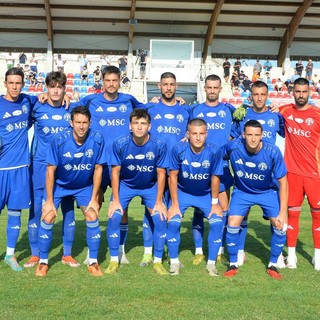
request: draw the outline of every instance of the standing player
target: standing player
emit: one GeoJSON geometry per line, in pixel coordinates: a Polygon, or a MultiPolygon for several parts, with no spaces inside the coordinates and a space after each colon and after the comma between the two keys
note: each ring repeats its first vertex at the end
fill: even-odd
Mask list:
{"type": "Polygon", "coordinates": [[[319,190],[320,180],[320,162],[319,158],[320,138],[320,109],[309,104],[308,99],[310,92],[309,83],[307,79],[303,78],[299,78],[294,81],[293,94],[296,103],[287,105],[281,107],[280,110],[285,122],[285,160],[288,170],[289,195],[288,206],[288,222],[287,241],[288,249],[287,268],[297,268],[296,247],[299,229],[299,219],[302,204],[306,195],[309,203],[312,219],[312,230],[314,246],[314,256],[313,261],[315,270],[320,271],[320,194],[319,190]]]}
{"type": "Polygon", "coordinates": [[[40,262],[37,267],[35,274],[37,276],[46,276],[49,268],[48,263],[48,258],[50,247],[52,240],[52,229],[57,213],[57,209],[63,198],[71,196],[75,198],[82,211],[85,216],[87,229],[86,238],[89,250],[89,255],[90,262],[87,270],[94,276],[102,276],[103,274],[97,261],[98,252],[100,243],[100,230],[98,216],[99,205],[98,204],[98,192],[100,187],[102,175],[102,164],[105,164],[105,157],[106,151],[104,147],[104,141],[101,134],[89,129],[91,116],[89,110],[85,107],[80,106],[73,109],[70,124],[73,130],[66,130],[55,136],[48,151],[47,162],[48,163],[46,175],[46,201],[43,206],[42,213],[42,218],[39,233],[40,262]]]}
{"type": "MultiPolygon", "coordinates": [[[[148,113],[150,114],[152,123],[151,130],[152,135],[159,137],[166,143],[168,155],[170,153],[176,143],[185,138],[187,128],[187,124],[190,117],[190,110],[188,106],[180,105],[179,99],[176,98],[175,94],[178,86],[176,80],[176,76],[170,72],[166,72],[161,75],[158,87],[161,93],[161,97],[159,103],[150,103],[147,105],[148,113]]],[[[144,252],[143,258],[139,266],[146,266],[152,262],[153,229],[152,218],[146,209],[143,224],[144,252]]],[[[165,193],[166,202],[168,203],[169,195],[168,185],[166,186],[165,193]]]]}
{"type": "MultiPolygon", "coordinates": [[[[263,134],[262,139],[274,145],[275,146],[277,134],[284,138],[284,122],[282,116],[278,113],[272,112],[266,104],[268,97],[268,85],[262,81],[257,81],[252,84],[251,91],[252,108],[247,108],[245,117],[240,121],[234,121],[231,133],[232,138],[236,138],[240,137],[244,131],[244,125],[249,120],[256,120],[263,126],[263,134]]],[[[238,266],[243,265],[246,259],[244,249],[248,226],[248,216],[246,215],[242,220],[240,233],[238,259],[238,266]]],[[[283,256],[281,254],[278,266],[284,268],[283,256]]],[[[235,111],[235,116],[241,108],[235,111]]]]}
{"type": "Polygon", "coordinates": [[[7,205],[8,212],[7,233],[7,242],[6,255],[4,261],[5,265],[9,265],[13,271],[22,271],[22,267],[17,262],[14,253],[17,241],[19,236],[21,224],[21,213],[22,209],[26,209],[30,207],[29,172],[29,167],[28,130],[30,126],[30,114],[33,106],[38,99],[35,97],[30,97],[21,93],[24,83],[24,74],[22,70],[18,68],[10,68],[5,74],[5,79],[4,84],[7,90],[6,94],[0,97],[0,116],[1,120],[0,125],[0,187],[1,191],[0,198],[0,212],[7,205]]]}
{"type": "MultiPolygon", "coordinates": [[[[230,135],[233,118],[233,114],[236,109],[232,105],[219,102],[219,94],[222,90],[220,77],[213,74],[206,77],[205,82],[206,101],[203,103],[196,106],[192,109],[192,118],[200,118],[206,121],[208,130],[208,136],[207,141],[216,144],[221,147],[226,144],[227,144],[230,139],[230,135]]],[[[219,203],[223,211],[224,226],[227,222],[228,209],[230,196],[230,189],[233,184],[233,178],[230,172],[228,162],[224,160],[223,173],[220,179],[219,203]]],[[[193,221],[193,232],[195,244],[195,257],[192,264],[198,265],[201,264],[204,258],[202,246],[204,229],[203,220],[203,214],[197,209],[195,209],[193,221]]],[[[223,237],[218,259],[219,260],[223,259],[224,247],[224,237],[223,237]]]]}
{"type": "MultiPolygon", "coordinates": [[[[131,112],[138,107],[140,108],[145,106],[144,104],[139,102],[136,98],[129,94],[119,92],[120,84],[120,69],[114,66],[107,66],[102,73],[102,81],[104,89],[104,93],[90,95],[81,100],[76,105],[84,105],[89,109],[92,116],[91,129],[101,132],[105,140],[106,150],[112,150],[113,142],[119,137],[123,135],[129,134],[129,117],[131,112]]],[[[120,242],[119,255],[121,263],[129,263],[124,252],[124,245],[128,230],[128,223],[127,214],[124,214],[124,218],[121,224],[120,242]]],[[[108,166],[103,166],[103,175],[100,194],[100,198],[103,199],[103,194],[111,183],[109,170],[108,166]]],[[[107,154],[107,163],[110,163],[111,157],[111,152],[107,154]]]]}
{"type": "Polygon", "coordinates": [[[287,219],[286,210],[287,212],[288,189],[285,164],[280,151],[277,147],[267,142],[262,140],[263,134],[263,129],[261,124],[256,120],[248,120],[244,126],[243,139],[235,139],[226,146],[226,156],[230,161],[233,170],[235,174],[235,187],[233,191],[230,205],[226,238],[226,242],[230,259],[230,266],[223,276],[232,277],[238,272],[238,256],[239,234],[241,222],[244,217],[253,205],[259,205],[262,209],[265,216],[269,218],[273,228],[271,240],[271,251],[270,260],[267,269],[267,273],[273,278],[278,279],[282,278],[276,267],[278,258],[282,251],[286,239],[285,232],[287,219]],[[276,178],[280,186],[275,182],[276,178]]]}
{"type": "Polygon", "coordinates": [[[180,142],[173,148],[171,156],[169,186],[171,198],[171,205],[168,211],[168,219],[167,242],[170,258],[170,273],[173,275],[179,275],[180,264],[178,256],[180,241],[180,231],[181,221],[184,214],[188,207],[195,207],[200,209],[208,220],[210,227],[208,238],[209,256],[208,254],[207,270],[210,276],[216,276],[217,272],[215,264],[218,252],[221,244],[222,228],[222,210],[218,202],[219,187],[220,181],[219,176],[223,173],[222,156],[221,149],[217,146],[206,142],[206,138],[208,134],[206,121],[198,118],[189,121],[187,135],[189,142],[180,142]]]}
{"type": "Polygon", "coordinates": [[[164,142],[154,136],[149,134],[151,118],[145,109],[135,109],[130,116],[130,128],[133,134],[121,137],[114,142],[113,149],[113,157],[111,161],[112,169],[112,196],[108,212],[109,219],[107,229],[107,235],[111,259],[110,263],[106,271],[107,274],[113,274],[117,272],[119,267],[119,260],[118,255],[119,245],[120,223],[122,219],[123,209],[127,209],[132,198],[136,196],[140,196],[151,215],[154,225],[154,271],[163,276],[167,273],[162,264],[162,255],[165,242],[166,228],[166,209],[163,203],[163,195],[166,177],[166,146],[164,142]]]}
{"type": "MultiPolygon", "coordinates": [[[[34,267],[40,260],[39,256],[38,233],[40,225],[41,215],[45,186],[45,178],[47,166],[46,159],[48,148],[54,135],[70,127],[70,115],[63,104],[66,82],[66,75],[60,72],[52,72],[47,75],[45,80],[48,93],[48,101],[44,104],[37,102],[33,108],[32,117],[34,124],[34,135],[32,145],[32,164],[31,168],[32,188],[32,199],[28,224],[28,233],[32,256],[23,267],[34,267]]],[[[77,267],[81,265],[71,257],[71,253],[75,230],[73,197],[68,198],[64,198],[61,205],[64,218],[63,221],[63,244],[64,254],[62,258],[62,263],[70,265],[72,267],[77,267]]]]}

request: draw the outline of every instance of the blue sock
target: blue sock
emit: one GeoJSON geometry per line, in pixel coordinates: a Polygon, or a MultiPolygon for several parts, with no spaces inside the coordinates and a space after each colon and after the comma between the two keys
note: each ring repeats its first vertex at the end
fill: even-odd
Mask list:
{"type": "Polygon", "coordinates": [[[120,226],[120,245],[124,245],[127,237],[128,231],[128,223],[122,223],[121,221],[120,226]]]}
{"type": "Polygon", "coordinates": [[[66,256],[72,256],[72,248],[74,240],[76,226],[75,228],[74,209],[74,201],[72,197],[67,197],[62,199],[61,205],[61,209],[63,216],[62,236],[63,238],[63,255],[66,256]]]}
{"type": "Polygon", "coordinates": [[[246,238],[248,230],[248,218],[246,215],[242,221],[240,227],[239,240],[239,244],[238,249],[240,250],[244,250],[245,246],[246,238]]]}
{"type": "Polygon", "coordinates": [[[53,232],[52,233],[53,223],[46,223],[46,222],[42,220],[40,224],[39,233],[39,245],[40,255],[40,259],[48,259],[50,248],[51,245],[53,232]]]}
{"type": "Polygon", "coordinates": [[[98,255],[98,252],[100,244],[101,234],[99,225],[99,221],[98,219],[94,221],[86,221],[86,227],[87,225],[86,232],[86,237],[87,243],[89,250],[89,258],[92,259],[97,259],[98,255]]]}
{"type": "Polygon", "coordinates": [[[221,245],[221,239],[223,224],[223,219],[219,216],[215,214],[212,214],[209,220],[208,219],[210,228],[208,238],[208,246],[209,250],[208,255],[208,260],[216,261],[217,255],[221,245]]]}
{"type": "Polygon", "coordinates": [[[28,234],[29,242],[31,250],[31,255],[34,256],[39,256],[38,234],[40,225],[42,210],[42,200],[37,200],[34,196],[34,200],[33,200],[29,211],[28,230],[28,234]]]}
{"type": "Polygon", "coordinates": [[[233,227],[228,225],[227,228],[226,239],[226,243],[229,255],[230,263],[237,263],[238,257],[237,259],[238,251],[238,242],[240,227],[233,227]]]}
{"type": "Polygon", "coordinates": [[[178,258],[178,254],[180,242],[180,235],[181,217],[178,215],[174,215],[168,223],[167,228],[167,244],[170,257],[172,259],[178,258]]]}
{"type": "Polygon", "coordinates": [[[154,224],[153,219],[150,214],[147,208],[145,208],[145,212],[143,220],[143,235],[144,247],[151,247],[153,246],[154,236],[154,224]]]}
{"type": "Polygon", "coordinates": [[[203,213],[200,209],[196,208],[195,207],[192,223],[192,230],[195,247],[196,248],[202,248],[203,244],[204,228],[203,213]]]}
{"type": "Polygon", "coordinates": [[[222,232],[222,236],[221,241],[222,239],[221,246],[222,247],[224,247],[226,240],[227,226],[228,220],[228,216],[229,212],[230,211],[227,210],[223,211],[223,216],[222,225],[223,223],[222,232]]]}
{"type": "Polygon", "coordinates": [[[21,210],[14,210],[8,209],[8,213],[7,232],[6,230],[7,236],[7,247],[14,248],[16,248],[17,241],[19,236],[21,225],[21,210]]]}
{"type": "Polygon", "coordinates": [[[271,238],[271,247],[270,262],[275,263],[277,263],[278,258],[282,252],[283,248],[285,244],[286,238],[286,232],[284,232],[272,226],[273,228],[273,232],[271,238]]]}
{"type": "Polygon", "coordinates": [[[120,211],[116,210],[112,216],[108,221],[107,230],[107,236],[108,244],[111,256],[118,256],[119,247],[120,241],[120,224],[122,219],[122,215],[120,211]]]}
{"type": "Polygon", "coordinates": [[[152,218],[154,225],[154,257],[162,259],[163,252],[166,239],[166,221],[165,219],[161,220],[159,212],[155,212],[152,216],[152,218]]]}

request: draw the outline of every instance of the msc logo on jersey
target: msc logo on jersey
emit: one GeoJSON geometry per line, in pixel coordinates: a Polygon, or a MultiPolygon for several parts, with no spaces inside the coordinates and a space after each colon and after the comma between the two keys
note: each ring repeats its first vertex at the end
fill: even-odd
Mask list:
{"type": "Polygon", "coordinates": [[[152,166],[147,166],[143,165],[143,166],[138,165],[134,166],[135,165],[130,165],[127,167],[130,171],[134,171],[135,170],[141,172],[152,172],[154,171],[154,167],[152,166]]]}
{"type": "Polygon", "coordinates": [[[93,150],[92,149],[88,149],[85,153],[86,157],[91,158],[93,155],[93,150]]]}
{"type": "Polygon", "coordinates": [[[188,178],[189,176],[188,172],[184,171],[183,170],[182,175],[184,178],[188,178]]]}
{"type": "Polygon", "coordinates": [[[122,104],[122,106],[121,104],[119,108],[120,112],[121,112],[125,113],[127,110],[128,109],[126,105],[122,104]]]}
{"type": "Polygon", "coordinates": [[[175,134],[179,135],[181,131],[179,128],[168,126],[170,127],[164,126],[165,127],[161,126],[158,126],[156,130],[159,133],[164,133],[175,134]]]}
{"type": "Polygon", "coordinates": [[[268,168],[266,163],[262,162],[258,164],[258,168],[263,171],[267,170],[267,168],[268,168]]]}
{"type": "Polygon", "coordinates": [[[218,116],[222,118],[225,118],[226,116],[226,112],[224,110],[220,110],[218,113],[218,116]]]}
{"type": "Polygon", "coordinates": [[[103,119],[102,118],[99,122],[99,124],[102,128],[103,127],[108,123],[103,119]]]}
{"type": "Polygon", "coordinates": [[[239,178],[243,178],[244,177],[245,179],[254,180],[260,180],[260,181],[264,180],[264,177],[266,176],[252,173],[244,172],[240,170],[238,171],[236,173],[239,178]]]}
{"type": "Polygon", "coordinates": [[[69,164],[66,164],[64,167],[65,170],[70,171],[70,170],[74,171],[78,171],[91,170],[92,165],[90,164],[83,164],[73,165],[73,166],[69,164]]]}
{"type": "Polygon", "coordinates": [[[301,136],[309,138],[311,137],[311,132],[306,130],[303,130],[299,128],[295,128],[289,127],[287,129],[290,134],[301,136]]]}
{"type": "Polygon", "coordinates": [[[267,122],[267,123],[270,127],[274,127],[275,125],[275,121],[273,119],[269,119],[267,122]]]}
{"type": "Polygon", "coordinates": [[[68,113],[66,113],[63,117],[65,121],[70,121],[71,119],[71,115],[68,113]]]}
{"type": "Polygon", "coordinates": [[[205,168],[209,168],[210,166],[210,162],[208,160],[204,160],[202,163],[202,167],[205,168]]]}
{"type": "Polygon", "coordinates": [[[52,134],[56,134],[56,133],[64,131],[67,128],[65,127],[49,127],[47,126],[43,128],[42,131],[46,134],[50,133],[52,134]]]}
{"type": "Polygon", "coordinates": [[[306,125],[311,126],[314,124],[314,120],[312,118],[309,118],[305,119],[305,121],[306,125]]]}
{"type": "Polygon", "coordinates": [[[149,160],[153,160],[155,158],[155,154],[152,152],[147,152],[146,155],[146,159],[149,160]]]}
{"type": "Polygon", "coordinates": [[[25,105],[23,105],[22,108],[22,112],[26,114],[30,111],[29,110],[27,106],[25,105]]]}
{"type": "Polygon", "coordinates": [[[178,114],[176,117],[177,121],[181,123],[182,122],[184,121],[184,118],[182,114],[178,114]]]}
{"type": "Polygon", "coordinates": [[[46,126],[47,127],[45,127],[41,130],[46,134],[48,134],[50,132],[50,128],[46,126]]]}
{"type": "Polygon", "coordinates": [[[14,130],[20,130],[24,128],[27,128],[28,126],[28,120],[24,120],[26,121],[22,121],[17,123],[12,124],[8,124],[6,127],[6,129],[8,132],[12,132],[14,130]]]}

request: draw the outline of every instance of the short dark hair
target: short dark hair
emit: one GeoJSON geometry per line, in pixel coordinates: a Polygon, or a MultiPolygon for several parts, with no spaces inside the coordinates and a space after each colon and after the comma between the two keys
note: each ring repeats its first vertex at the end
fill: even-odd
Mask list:
{"type": "Polygon", "coordinates": [[[188,129],[189,127],[189,126],[193,125],[198,127],[201,126],[206,126],[207,128],[207,124],[206,121],[200,118],[195,118],[188,121],[188,129]]]}
{"type": "Polygon", "coordinates": [[[58,84],[62,85],[64,87],[66,86],[66,82],[67,80],[66,76],[63,72],[57,71],[51,71],[46,77],[45,82],[47,86],[52,87],[58,84]]]}
{"type": "Polygon", "coordinates": [[[172,79],[176,80],[176,78],[175,74],[174,74],[171,72],[166,72],[162,74],[160,78],[160,80],[168,78],[172,78],[172,79]]]}
{"type": "Polygon", "coordinates": [[[102,73],[102,79],[104,79],[104,76],[107,75],[112,74],[116,74],[119,78],[120,80],[120,69],[118,67],[114,66],[107,66],[102,73]]]}
{"type": "Polygon", "coordinates": [[[85,116],[89,119],[90,122],[91,118],[91,114],[88,108],[84,106],[78,106],[74,108],[71,112],[71,118],[72,122],[74,120],[74,116],[77,114],[81,114],[85,116]]]}
{"type": "Polygon", "coordinates": [[[260,122],[256,120],[251,120],[247,121],[244,125],[244,132],[245,132],[247,127],[249,127],[260,128],[262,133],[263,129],[263,128],[260,122]]]}
{"type": "Polygon", "coordinates": [[[252,90],[252,88],[260,88],[265,87],[267,90],[268,92],[268,85],[263,81],[259,80],[255,82],[254,81],[251,87],[251,92],[252,90]]]}
{"type": "Polygon", "coordinates": [[[205,79],[205,83],[208,81],[219,81],[221,84],[221,79],[218,75],[212,74],[210,75],[208,75],[205,79]]]}
{"type": "Polygon", "coordinates": [[[17,75],[21,77],[22,78],[22,82],[24,82],[24,73],[21,68],[14,67],[9,69],[8,69],[5,74],[5,81],[7,81],[7,77],[11,75],[17,75]]]}
{"type": "Polygon", "coordinates": [[[301,86],[305,85],[308,85],[309,88],[309,84],[310,85],[308,80],[306,78],[300,77],[301,78],[297,78],[294,82],[294,86],[297,85],[303,85],[301,86]]]}
{"type": "Polygon", "coordinates": [[[150,123],[151,121],[151,117],[149,113],[148,113],[146,109],[141,108],[137,108],[133,110],[130,115],[130,123],[135,116],[138,119],[144,118],[145,119],[150,123]]]}

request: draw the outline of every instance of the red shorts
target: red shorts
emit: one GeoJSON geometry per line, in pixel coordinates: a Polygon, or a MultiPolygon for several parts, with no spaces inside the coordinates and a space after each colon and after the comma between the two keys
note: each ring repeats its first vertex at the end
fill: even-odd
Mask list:
{"type": "Polygon", "coordinates": [[[304,200],[305,195],[307,196],[309,204],[311,208],[320,209],[320,178],[312,178],[299,175],[287,172],[289,173],[287,175],[289,188],[288,207],[297,207],[301,206],[304,200]]]}

